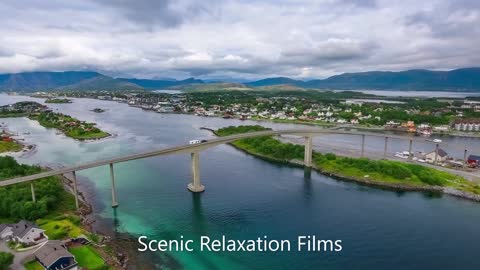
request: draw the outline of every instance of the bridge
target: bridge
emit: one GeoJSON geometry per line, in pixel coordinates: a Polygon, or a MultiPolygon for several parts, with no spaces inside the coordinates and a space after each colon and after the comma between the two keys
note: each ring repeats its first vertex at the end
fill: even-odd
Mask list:
{"type": "MultiPolygon", "coordinates": [[[[361,138],[360,151],[362,157],[364,156],[365,140],[365,136],[384,137],[384,147],[383,158],[386,159],[389,139],[394,138],[394,139],[409,140],[409,160],[413,158],[412,145],[414,141],[420,141],[426,143],[425,139],[407,137],[369,132],[347,131],[342,131],[327,129],[292,129],[290,130],[273,130],[245,133],[211,139],[203,143],[182,145],[158,150],[128,155],[111,159],[100,160],[83,164],[56,169],[36,174],[0,181],[0,187],[29,182],[31,183],[32,200],[36,201],[35,194],[34,181],[42,178],[67,174],[71,173],[73,176],[73,191],[75,198],[76,207],[79,207],[76,172],[101,166],[109,166],[111,182],[112,202],[112,207],[117,207],[118,203],[116,194],[114,170],[114,164],[151,157],[175,154],[191,154],[192,182],[186,187],[192,192],[203,192],[206,188],[201,184],[200,177],[200,170],[199,166],[200,158],[200,152],[218,145],[229,143],[237,140],[262,136],[292,135],[305,137],[304,167],[312,167],[312,150],[313,152],[312,138],[318,136],[329,134],[350,135],[358,136],[361,138]]],[[[429,142],[436,145],[436,154],[438,155],[439,143],[429,142]]],[[[435,162],[438,160],[435,156],[435,162]]]]}

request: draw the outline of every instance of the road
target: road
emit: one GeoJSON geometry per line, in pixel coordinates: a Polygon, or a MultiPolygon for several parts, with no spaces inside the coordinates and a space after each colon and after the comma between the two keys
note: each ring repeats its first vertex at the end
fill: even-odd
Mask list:
{"type": "Polygon", "coordinates": [[[0,240],[0,251],[2,252],[6,252],[14,254],[14,259],[13,263],[10,267],[10,269],[17,270],[25,270],[24,263],[27,258],[28,257],[32,256],[33,253],[36,249],[26,251],[22,252],[16,252],[9,249],[6,244],[6,241],[2,240],[0,240]]]}
{"type": "MultiPolygon", "coordinates": [[[[427,163],[422,163],[411,161],[397,157],[396,157],[391,153],[387,153],[386,159],[391,160],[403,162],[413,163],[424,166],[447,172],[463,177],[468,180],[478,182],[480,182],[480,173],[478,170],[472,171],[468,171],[448,168],[427,163]]],[[[313,149],[319,152],[325,152],[325,149],[329,149],[327,151],[335,154],[340,156],[353,157],[361,157],[360,149],[357,150],[345,148],[341,148],[333,147],[325,143],[316,142],[313,146],[313,149]]],[[[378,160],[383,159],[383,151],[364,151],[364,157],[371,159],[378,160]]],[[[278,137],[281,141],[299,144],[303,144],[303,139],[296,137],[288,136],[290,137],[283,136],[278,137]]]]}
{"type": "Polygon", "coordinates": [[[157,156],[185,153],[199,152],[215,146],[232,142],[240,139],[263,136],[292,135],[306,137],[308,136],[313,137],[328,134],[336,134],[380,137],[384,138],[385,137],[406,140],[419,141],[420,139],[406,137],[394,135],[387,135],[378,133],[351,131],[343,131],[328,129],[292,129],[288,130],[272,130],[246,133],[216,138],[203,143],[195,144],[189,144],[171,147],[163,149],[124,156],[111,159],[97,161],[58,169],[52,170],[37,174],[0,181],[0,186],[5,186],[27,182],[47,177],[59,175],[106,165],[119,163],[134,160],[157,156]]]}

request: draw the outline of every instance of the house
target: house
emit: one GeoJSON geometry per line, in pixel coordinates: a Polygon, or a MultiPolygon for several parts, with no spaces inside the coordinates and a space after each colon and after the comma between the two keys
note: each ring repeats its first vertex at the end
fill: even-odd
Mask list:
{"type": "Polygon", "coordinates": [[[77,270],[77,263],[74,257],[71,253],[67,251],[66,247],[62,241],[56,240],[51,240],[46,242],[39,248],[33,254],[36,260],[47,270],[77,270]]]}
{"type": "Polygon", "coordinates": [[[425,155],[425,160],[430,163],[435,163],[435,157],[437,157],[436,163],[437,162],[444,162],[447,160],[448,156],[448,155],[444,150],[439,148],[438,151],[438,155],[435,150],[432,151],[426,154],[425,155]]]}
{"type": "Polygon", "coordinates": [[[12,240],[18,242],[29,245],[34,244],[40,243],[48,239],[44,233],[44,231],[34,224],[27,221],[23,220],[15,224],[0,224],[0,238],[12,240]]]}
{"type": "Polygon", "coordinates": [[[0,240],[3,239],[7,239],[12,233],[12,229],[11,225],[7,224],[0,224],[0,240]]]}
{"type": "Polygon", "coordinates": [[[480,131],[480,119],[458,119],[454,121],[453,127],[458,131],[480,131]]]}
{"type": "MultiPolygon", "coordinates": [[[[468,159],[467,160],[468,165],[472,167],[476,167],[480,166],[480,156],[476,155],[469,155],[468,159]]],[[[1,227],[0,229],[0,234],[1,232],[1,227]]]]}

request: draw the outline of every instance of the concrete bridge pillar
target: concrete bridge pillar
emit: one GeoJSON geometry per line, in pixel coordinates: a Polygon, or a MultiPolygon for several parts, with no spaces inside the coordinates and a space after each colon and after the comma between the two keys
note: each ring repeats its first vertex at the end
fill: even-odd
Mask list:
{"type": "Polygon", "coordinates": [[[32,200],[35,204],[36,201],[36,198],[34,186],[34,182],[32,181],[31,182],[31,186],[32,200]]]}
{"type": "Polygon", "coordinates": [[[312,143],[312,138],[311,136],[307,136],[306,138],[305,136],[305,144],[304,161],[304,165],[307,167],[312,167],[312,152],[313,148],[312,143]]]}
{"type": "Polygon", "coordinates": [[[111,182],[112,202],[112,207],[114,208],[118,206],[117,197],[116,195],[115,180],[113,167],[113,163],[111,163],[109,164],[110,168],[111,182]]]}
{"type": "Polygon", "coordinates": [[[77,181],[76,172],[74,171],[72,172],[73,178],[73,193],[74,193],[76,209],[79,209],[78,191],[77,185],[77,181]]]}
{"type": "Polygon", "coordinates": [[[408,159],[411,160],[412,160],[413,156],[412,149],[413,140],[411,139],[410,138],[409,145],[409,154],[408,159]]]}
{"type": "Polygon", "coordinates": [[[384,152],[383,159],[387,159],[387,155],[388,143],[388,137],[385,137],[384,150],[384,152]]]}
{"type": "Polygon", "coordinates": [[[188,184],[187,188],[192,192],[203,192],[205,189],[204,185],[201,184],[200,179],[199,157],[199,152],[193,152],[192,154],[191,152],[192,166],[192,183],[188,184]]]}
{"type": "Polygon", "coordinates": [[[365,136],[366,135],[362,134],[362,138],[361,151],[361,157],[364,157],[365,141],[365,136]]]}

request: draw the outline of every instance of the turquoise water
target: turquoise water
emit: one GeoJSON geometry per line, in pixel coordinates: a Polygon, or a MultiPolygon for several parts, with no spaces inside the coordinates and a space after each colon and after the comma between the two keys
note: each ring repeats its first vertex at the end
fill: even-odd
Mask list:
{"type": "MultiPolygon", "coordinates": [[[[336,253],[285,252],[281,253],[245,253],[179,252],[144,254],[138,256],[155,264],[158,268],[183,269],[444,269],[477,269],[480,263],[476,258],[480,245],[480,204],[445,196],[441,197],[418,193],[391,192],[339,181],[315,172],[308,173],[301,168],[273,164],[247,155],[227,145],[222,145],[200,153],[201,179],[207,190],[202,194],[192,194],[185,189],[190,180],[190,158],[187,154],[152,158],[115,165],[119,206],[115,213],[110,207],[110,184],[107,166],[80,172],[80,186],[93,191],[91,198],[94,203],[96,214],[109,220],[115,219],[116,231],[148,236],[153,239],[177,239],[181,236],[197,239],[201,234],[216,238],[224,235],[233,239],[254,239],[265,236],[271,239],[289,239],[293,242],[298,235],[317,235],[320,239],[342,239],[343,251],[336,253]]],[[[94,142],[79,142],[56,134],[25,118],[0,120],[19,133],[30,131],[31,135],[23,135],[26,141],[37,144],[36,150],[18,158],[23,162],[55,166],[68,165],[125,154],[182,144],[192,139],[207,138],[213,135],[198,128],[205,126],[213,128],[230,125],[258,123],[183,115],[164,115],[129,107],[124,104],[94,100],[80,99],[71,104],[50,104],[49,106],[84,120],[97,122],[101,128],[115,135],[111,138],[94,142]],[[107,108],[107,112],[99,114],[88,111],[96,107],[107,108]]],[[[459,138],[445,138],[450,152],[460,152],[466,144],[479,150],[479,139],[459,138]]],[[[359,145],[348,136],[332,136],[318,139],[328,141],[332,147],[346,146],[353,149],[359,145]]],[[[0,95],[0,105],[28,98],[0,95]]],[[[384,144],[371,138],[367,143],[372,150],[382,149],[384,144]]],[[[403,150],[405,143],[393,141],[391,151],[403,150]]],[[[289,128],[293,125],[263,123],[274,128],[289,128]]]]}

